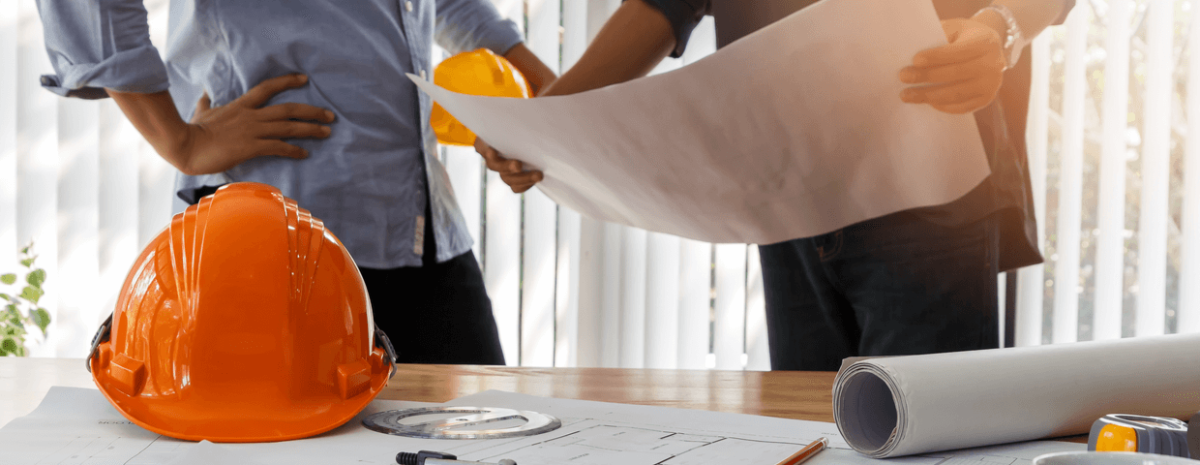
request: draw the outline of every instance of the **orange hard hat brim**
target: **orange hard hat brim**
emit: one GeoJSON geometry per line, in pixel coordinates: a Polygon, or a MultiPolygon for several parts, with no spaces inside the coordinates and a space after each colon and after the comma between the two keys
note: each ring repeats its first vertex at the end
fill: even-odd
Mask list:
{"type": "MultiPolygon", "coordinates": [[[[182,440],[233,443],[273,442],[306,438],[332,430],[348,422],[369,404],[385,386],[393,369],[390,363],[384,361],[388,355],[382,348],[375,348],[371,356],[373,367],[382,367],[383,372],[373,375],[368,389],[349,399],[331,403],[328,397],[315,398],[307,402],[295,399],[282,400],[286,393],[274,396],[259,396],[255,402],[239,406],[228,399],[212,399],[206,402],[181,402],[168,398],[149,399],[142,397],[126,395],[111,379],[104,375],[101,364],[104,357],[95,357],[90,361],[95,381],[100,391],[123,416],[139,426],[155,433],[182,440]]],[[[100,353],[111,353],[110,343],[103,343],[100,348],[100,353]]]]}

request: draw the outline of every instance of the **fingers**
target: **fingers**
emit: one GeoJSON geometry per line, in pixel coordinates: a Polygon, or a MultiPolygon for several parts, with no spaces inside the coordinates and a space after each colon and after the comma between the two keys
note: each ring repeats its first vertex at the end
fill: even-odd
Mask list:
{"type": "Polygon", "coordinates": [[[992,99],[981,97],[960,103],[947,105],[931,105],[936,109],[942,112],[952,114],[967,114],[976,112],[986,107],[991,103],[992,99]]]}
{"type": "Polygon", "coordinates": [[[530,189],[534,187],[537,183],[528,183],[524,184],[508,184],[513,193],[520,194],[526,192],[530,189]]]}
{"type": "Polygon", "coordinates": [[[196,113],[200,112],[207,111],[211,109],[211,101],[209,97],[206,92],[204,92],[198,102],[196,108],[196,113]]]}
{"type": "Polygon", "coordinates": [[[477,138],[475,145],[477,151],[484,159],[488,169],[502,173],[520,171],[520,162],[509,160],[501,156],[499,152],[477,138]]]}
{"type": "MultiPolygon", "coordinates": [[[[959,114],[973,112],[988,105],[994,99],[1003,83],[1006,65],[998,35],[986,26],[974,21],[961,21],[957,37],[951,37],[952,44],[922,52],[914,58],[914,65],[901,70],[899,77],[902,82],[910,84],[940,84],[905,89],[901,94],[901,100],[907,103],[928,104],[943,112],[959,114]]],[[[952,36],[952,28],[944,22],[948,36],[952,36]]]]}
{"type": "Polygon", "coordinates": [[[300,147],[277,140],[264,140],[258,142],[253,149],[254,156],[278,156],[297,159],[303,159],[308,157],[308,152],[300,147]]]}
{"type": "Polygon", "coordinates": [[[511,187],[515,193],[520,193],[525,191],[544,179],[544,174],[540,171],[527,171],[529,172],[503,173],[500,174],[501,180],[511,187]]]}
{"type": "Polygon", "coordinates": [[[899,75],[900,81],[910,84],[948,83],[988,77],[1001,79],[1005,70],[1005,64],[1002,59],[993,59],[984,55],[968,62],[924,68],[912,66],[902,69],[899,75]]]}
{"type": "Polygon", "coordinates": [[[963,28],[964,22],[962,19],[958,18],[941,20],[941,25],[946,36],[948,42],[952,43],[956,41],[963,28]]]}
{"type": "Polygon", "coordinates": [[[257,108],[262,106],[271,98],[282,91],[303,86],[308,82],[308,76],[301,74],[290,74],[266,80],[255,86],[235,101],[235,103],[240,103],[252,108],[257,108]]]}
{"type": "Polygon", "coordinates": [[[974,80],[963,82],[930,87],[905,89],[900,98],[905,102],[917,104],[926,103],[937,106],[958,104],[981,98],[985,98],[989,100],[994,97],[999,89],[999,85],[994,86],[984,80],[974,80]]]}
{"type": "Polygon", "coordinates": [[[528,190],[544,179],[544,174],[540,171],[524,171],[523,166],[519,161],[511,160],[505,163],[507,171],[499,171],[501,180],[511,188],[514,193],[522,193],[528,190]]]}
{"type": "Polygon", "coordinates": [[[332,123],[335,118],[334,112],[313,106],[297,103],[285,103],[265,107],[258,111],[262,118],[266,120],[296,120],[317,121],[325,123],[332,123]]]}
{"type": "Polygon", "coordinates": [[[1003,47],[998,35],[980,22],[978,25],[970,24],[963,27],[950,44],[920,52],[913,58],[913,64],[918,67],[925,67],[945,65],[966,62],[983,55],[994,53],[1002,55],[1003,47]]]}
{"type": "Polygon", "coordinates": [[[526,184],[522,185],[510,185],[511,190],[516,194],[520,194],[525,192],[535,186],[535,184],[526,184]]]}
{"type": "Polygon", "coordinates": [[[503,179],[503,175],[513,175],[525,173],[523,165],[520,161],[507,159],[498,155],[498,152],[491,150],[491,157],[485,156],[486,163],[488,168],[501,174],[503,179]]]}
{"type": "Polygon", "coordinates": [[[484,159],[488,169],[498,172],[502,181],[509,185],[514,193],[520,193],[525,192],[544,179],[542,171],[524,171],[523,165],[520,161],[507,159],[481,139],[477,138],[475,144],[476,150],[484,159]]]}
{"type": "Polygon", "coordinates": [[[319,124],[293,121],[282,121],[278,122],[263,123],[255,135],[261,138],[281,139],[294,138],[312,138],[321,139],[326,138],[331,134],[331,130],[328,126],[324,126],[319,124]]]}

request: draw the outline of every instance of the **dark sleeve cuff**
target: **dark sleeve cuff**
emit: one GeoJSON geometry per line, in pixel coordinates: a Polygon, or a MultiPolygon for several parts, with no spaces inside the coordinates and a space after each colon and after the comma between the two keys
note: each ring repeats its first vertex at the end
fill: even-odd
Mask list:
{"type": "Polygon", "coordinates": [[[676,45],[670,56],[677,58],[683,54],[693,30],[697,25],[710,10],[710,0],[642,0],[651,6],[661,11],[670,23],[676,40],[676,45]]]}
{"type": "Polygon", "coordinates": [[[58,74],[41,76],[40,85],[50,91],[61,96],[88,99],[99,99],[108,97],[106,88],[113,89],[121,92],[152,93],[166,91],[169,87],[169,81],[166,70],[157,50],[152,46],[146,46],[116,53],[98,63],[68,64],[63,63],[56,66],[58,74]]]}
{"type": "Polygon", "coordinates": [[[1059,25],[1063,24],[1066,20],[1069,14],[1076,4],[1076,0],[1064,0],[1063,10],[1060,15],[1055,21],[1052,25],[1059,25]]]}

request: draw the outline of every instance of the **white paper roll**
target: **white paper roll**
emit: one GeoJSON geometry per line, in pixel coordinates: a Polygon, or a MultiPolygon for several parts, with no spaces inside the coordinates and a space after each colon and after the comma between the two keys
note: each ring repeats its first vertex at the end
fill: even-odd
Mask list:
{"type": "Polygon", "coordinates": [[[1087,433],[1093,422],[1106,414],[1121,413],[1186,418],[1200,410],[1200,334],[1190,334],[942,354],[870,359],[854,363],[837,375],[833,395],[835,421],[844,439],[857,451],[875,459],[1087,433]]]}

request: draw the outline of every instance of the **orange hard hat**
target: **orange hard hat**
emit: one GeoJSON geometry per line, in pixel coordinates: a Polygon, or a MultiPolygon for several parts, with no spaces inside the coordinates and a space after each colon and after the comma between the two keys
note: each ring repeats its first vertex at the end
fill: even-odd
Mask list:
{"type": "MultiPolygon", "coordinates": [[[[487,49],[482,48],[474,51],[460,53],[441,62],[434,71],[434,83],[449,90],[464,94],[495,97],[530,98],[532,93],[524,77],[509,61],[487,49]]],[[[430,119],[430,123],[440,143],[446,145],[471,146],[475,143],[475,135],[435,102],[430,119]]]]}
{"type": "Polygon", "coordinates": [[[127,276],[114,311],[93,340],[88,366],[100,391],[129,420],[153,432],[180,439],[222,442],[261,442],[303,438],[331,430],[356,416],[383,388],[394,370],[394,352],[386,336],[375,327],[365,283],[347,250],[321,222],[271,186],[255,183],[237,183],[224,186],[173,218],[169,226],[146,247],[127,276]]]}

